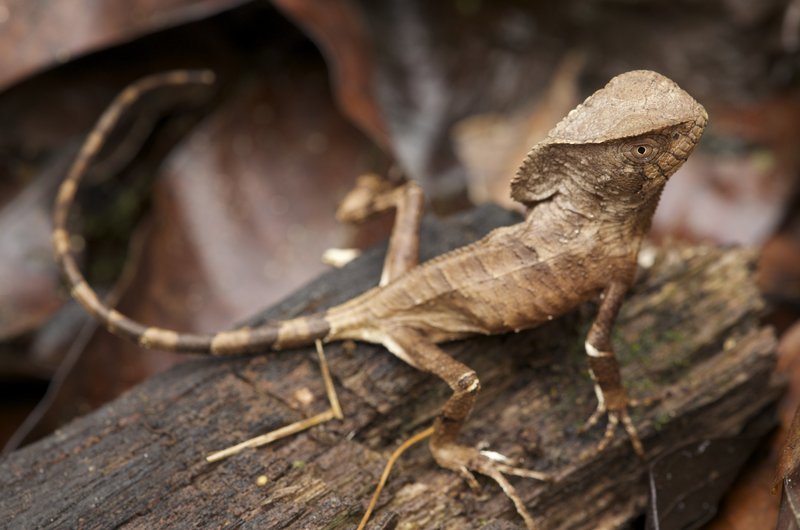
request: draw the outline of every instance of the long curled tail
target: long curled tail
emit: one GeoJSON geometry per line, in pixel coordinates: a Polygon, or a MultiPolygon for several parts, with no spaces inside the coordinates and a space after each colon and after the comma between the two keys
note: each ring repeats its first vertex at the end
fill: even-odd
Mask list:
{"type": "Polygon", "coordinates": [[[52,240],[56,258],[70,287],[72,296],[95,318],[104,324],[107,329],[118,336],[134,341],[147,348],[220,355],[247,353],[313,343],[314,339],[326,337],[330,327],[322,314],[267,324],[254,328],[244,328],[212,334],[186,334],[155,327],[148,327],[125,316],[103,303],[87,282],[78,268],[71,248],[67,220],[80,181],[99,152],[105,140],[127,110],[147,92],[164,86],[199,85],[212,85],[216,76],[207,70],[177,70],[146,77],[129,86],[119,94],[102,115],[82,146],[59,189],[54,206],[54,228],[52,240]]]}

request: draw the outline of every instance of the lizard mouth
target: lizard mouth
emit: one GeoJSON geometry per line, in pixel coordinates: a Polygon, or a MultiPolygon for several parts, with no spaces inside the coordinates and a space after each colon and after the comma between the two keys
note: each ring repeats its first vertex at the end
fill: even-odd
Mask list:
{"type": "Polygon", "coordinates": [[[708,121],[707,114],[703,108],[699,106],[699,111],[696,118],[693,122],[688,122],[682,127],[682,131],[676,131],[673,135],[674,142],[670,150],[670,154],[675,163],[666,176],[669,177],[687,160],[698,144],[708,121]]]}
{"type": "Polygon", "coordinates": [[[698,115],[693,124],[693,125],[688,134],[693,141],[696,146],[700,139],[708,122],[708,116],[704,108],[700,106],[699,110],[698,115]]]}

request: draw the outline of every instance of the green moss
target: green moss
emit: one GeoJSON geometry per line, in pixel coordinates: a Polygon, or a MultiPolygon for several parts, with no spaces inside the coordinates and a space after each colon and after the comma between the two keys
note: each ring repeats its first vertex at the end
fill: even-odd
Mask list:
{"type": "Polygon", "coordinates": [[[123,183],[110,183],[111,189],[97,190],[90,194],[91,204],[83,209],[83,221],[82,235],[86,240],[89,283],[110,284],[116,281],[126,262],[130,238],[148,205],[149,199],[149,179],[134,179],[123,183]]]}
{"type": "Polygon", "coordinates": [[[640,376],[627,384],[628,389],[637,396],[646,397],[654,392],[658,386],[655,381],[648,377],[642,377],[640,376]]]}
{"type": "Polygon", "coordinates": [[[660,431],[666,426],[668,425],[671,420],[671,416],[666,412],[661,412],[653,417],[653,426],[656,431],[660,431]]]}
{"type": "Polygon", "coordinates": [[[664,332],[663,336],[666,341],[670,343],[681,343],[686,341],[686,335],[677,327],[668,329],[664,332]]]}

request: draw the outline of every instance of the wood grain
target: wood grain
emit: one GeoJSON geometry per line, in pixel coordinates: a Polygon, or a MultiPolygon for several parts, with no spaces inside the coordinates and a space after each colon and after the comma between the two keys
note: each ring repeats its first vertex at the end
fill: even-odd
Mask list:
{"type": "MultiPolygon", "coordinates": [[[[352,528],[357,523],[390,451],[409,435],[428,426],[450,393],[444,384],[401,363],[379,347],[344,343],[325,348],[347,419],[213,465],[204,462],[205,454],[326,409],[324,389],[311,348],[251,357],[198,360],[183,364],[138,386],[114,402],[0,461],[0,519],[13,528],[140,528],[169,527],[352,528]]],[[[614,339],[628,389],[634,398],[664,394],[659,404],[633,412],[649,458],[654,458],[689,440],[735,434],[779,395],[782,383],[774,374],[774,334],[758,322],[764,306],[751,279],[752,254],[744,250],[701,247],[658,249],[653,266],[641,270],[635,288],[624,305],[614,339]]],[[[531,512],[543,528],[602,528],[621,523],[642,512],[647,502],[646,465],[636,458],[623,435],[597,458],[582,462],[577,458],[600,439],[602,426],[580,436],[576,430],[596,407],[584,356],[583,339],[596,309],[588,303],[574,313],[529,332],[474,339],[446,345],[446,350],[478,372],[484,389],[461,437],[466,444],[485,444],[529,467],[562,474],[558,480],[549,484],[513,479],[531,512]]],[[[485,481],[482,496],[475,496],[457,476],[436,466],[424,445],[410,450],[393,474],[371,527],[424,528],[509,528],[522,525],[511,503],[493,483],[485,481]]],[[[376,248],[344,269],[330,272],[252,321],[295,316],[338,304],[378,282],[384,251],[376,248]]],[[[473,240],[495,227],[518,221],[512,214],[487,206],[446,223],[426,223],[421,246],[423,260],[473,240]]]]}

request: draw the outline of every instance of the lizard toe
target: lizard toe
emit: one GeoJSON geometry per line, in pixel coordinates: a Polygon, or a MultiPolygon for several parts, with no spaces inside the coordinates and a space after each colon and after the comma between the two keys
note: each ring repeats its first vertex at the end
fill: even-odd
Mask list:
{"type": "Polygon", "coordinates": [[[605,414],[608,420],[603,437],[594,449],[581,456],[581,460],[589,459],[603,451],[610,445],[614,438],[618,427],[621,424],[627,435],[634,450],[639,457],[644,457],[644,449],[636,427],[629,413],[627,405],[623,408],[612,410],[603,410],[598,414],[602,407],[599,407],[586,423],[584,427],[590,427],[597,423],[597,416],[605,414]]]}
{"type": "Polygon", "coordinates": [[[472,447],[452,443],[448,444],[438,445],[431,444],[431,450],[435,460],[443,467],[454,471],[464,478],[473,490],[477,490],[478,486],[472,471],[485,475],[496,482],[515,506],[517,512],[525,521],[527,528],[532,529],[537,528],[532,518],[528,512],[520,496],[504,475],[510,475],[541,480],[552,480],[551,476],[547,473],[515,467],[508,464],[509,459],[504,456],[492,451],[480,451],[472,447]]]}
{"type": "Polygon", "coordinates": [[[592,428],[597,424],[601,417],[607,414],[607,410],[604,403],[600,402],[596,409],[588,419],[584,423],[580,428],[578,432],[582,434],[586,432],[592,428]]]}

